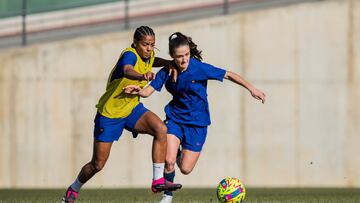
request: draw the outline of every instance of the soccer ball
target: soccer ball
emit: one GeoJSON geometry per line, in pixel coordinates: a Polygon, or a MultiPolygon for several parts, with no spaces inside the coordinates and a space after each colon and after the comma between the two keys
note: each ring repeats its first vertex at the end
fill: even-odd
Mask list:
{"type": "Polygon", "coordinates": [[[231,177],[228,177],[224,179],[218,184],[217,191],[217,196],[220,202],[225,203],[240,203],[244,201],[246,192],[244,186],[239,179],[231,177]]]}

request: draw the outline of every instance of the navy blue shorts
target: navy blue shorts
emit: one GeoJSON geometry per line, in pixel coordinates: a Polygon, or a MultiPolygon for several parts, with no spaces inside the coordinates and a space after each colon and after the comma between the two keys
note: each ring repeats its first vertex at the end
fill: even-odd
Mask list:
{"type": "Polygon", "coordinates": [[[183,149],[185,149],[196,152],[200,152],[206,140],[207,134],[207,126],[203,127],[190,125],[182,124],[177,123],[171,120],[166,120],[164,121],[168,129],[168,134],[172,134],[176,136],[180,141],[180,143],[183,149]]]}
{"type": "Polygon", "coordinates": [[[94,136],[97,141],[106,142],[110,142],[117,141],[120,137],[122,133],[124,128],[129,131],[135,133],[136,133],[134,129],[137,122],[140,118],[145,112],[150,111],[141,103],[139,103],[132,111],[130,115],[124,118],[110,118],[103,116],[99,113],[97,113],[97,114],[94,121],[95,125],[94,130],[94,136]]]}

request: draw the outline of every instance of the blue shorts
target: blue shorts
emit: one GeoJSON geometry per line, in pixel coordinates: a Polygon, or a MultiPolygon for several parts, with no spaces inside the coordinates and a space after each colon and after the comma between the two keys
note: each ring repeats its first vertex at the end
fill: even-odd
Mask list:
{"type": "Polygon", "coordinates": [[[172,134],[176,136],[180,141],[180,143],[183,149],[185,149],[196,152],[200,152],[206,140],[207,134],[207,126],[204,127],[182,124],[177,123],[171,120],[166,120],[164,121],[168,129],[168,134],[172,134]]]}
{"type": "Polygon", "coordinates": [[[150,111],[141,103],[139,103],[132,111],[130,115],[124,118],[110,118],[103,116],[99,113],[97,113],[97,114],[94,121],[95,125],[94,130],[94,137],[97,141],[106,142],[112,142],[119,139],[122,133],[124,128],[129,131],[135,133],[136,133],[134,129],[137,122],[140,118],[145,112],[150,111]]]}

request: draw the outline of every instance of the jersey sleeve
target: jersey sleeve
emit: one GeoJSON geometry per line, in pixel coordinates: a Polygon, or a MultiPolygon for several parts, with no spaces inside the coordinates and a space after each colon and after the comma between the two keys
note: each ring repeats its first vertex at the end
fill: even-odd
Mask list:
{"type": "Polygon", "coordinates": [[[121,57],[119,59],[116,65],[116,67],[111,76],[110,82],[116,79],[118,79],[124,76],[124,74],[123,67],[126,65],[130,65],[135,66],[137,58],[135,54],[133,52],[129,51],[123,53],[121,57]]]}
{"type": "Polygon", "coordinates": [[[202,63],[201,67],[208,80],[214,80],[223,81],[225,75],[227,71],[221,68],[216,67],[210,64],[204,63],[202,63]]]}
{"type": "Polygon", "coordinates": [[[151,86],[157,91],[161,91],[162,88],[169,76],[168,75],[169,70],[167,66],[165,66],[165,67],[161,69],[161,70],[156,73],[155,79],[151,81],[150,86],[151,86]]]}
{"type": "Polygon", "coordinates": [[[117,67],[121,68],[126,65],[130,65],[135,66],[137,59],[136,55],[132,52],[131,51],[128,51],[124,52],[120,59],[119,59],[117,63],[117,67]]]}

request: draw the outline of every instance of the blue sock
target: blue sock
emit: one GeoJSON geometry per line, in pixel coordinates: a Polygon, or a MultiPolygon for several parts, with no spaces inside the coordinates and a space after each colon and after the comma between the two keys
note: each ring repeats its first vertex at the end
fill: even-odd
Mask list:
{"type": "MultiPolygon", "coordinates": [[[[169,173],[164,173],[164,177],[167,181],[174,182],[175,172],[174,170],[173,172],[169,173]]],[[[164,191],[165,196],[166,195],[173,196],[173,193],[170,191],[164,191]]]]}

